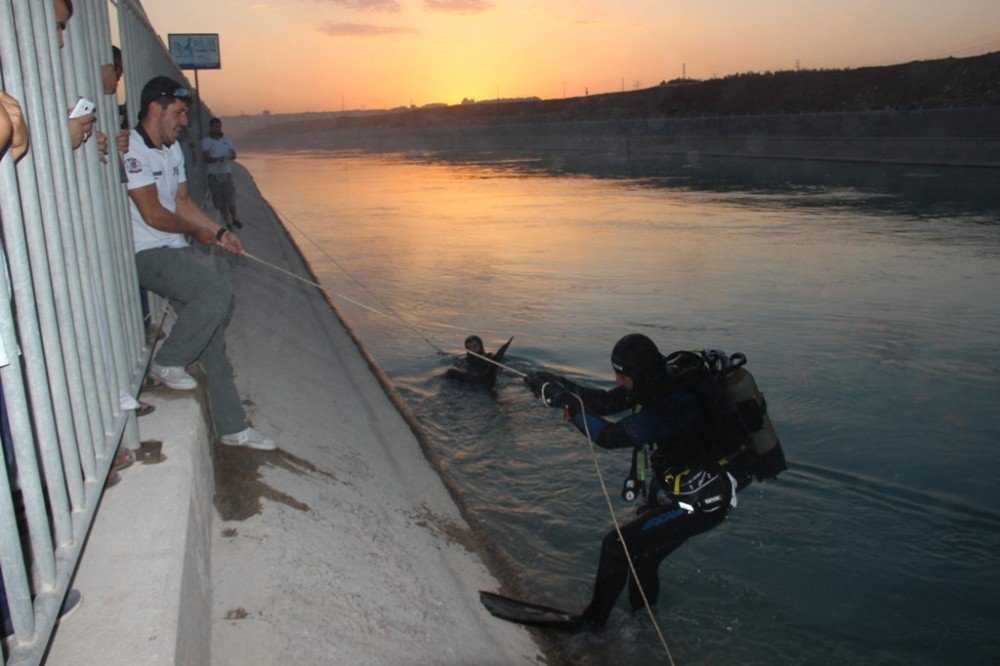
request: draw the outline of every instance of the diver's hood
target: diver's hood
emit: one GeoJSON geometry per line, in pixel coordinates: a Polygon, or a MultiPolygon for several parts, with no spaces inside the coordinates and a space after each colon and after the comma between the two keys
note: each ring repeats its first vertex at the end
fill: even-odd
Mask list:
{"type": "Polygon", "coordinates": [[[616,372],[620,373],[632,379],[635,387],[633,392],[640,395],[647,389],[657,385],[662,385],[666,379],[665,357],[661,354],[653,341],[649,338],[641,334],[629,334],[620,339],[613,348],[611,356],[612,366],[616,372]]]}

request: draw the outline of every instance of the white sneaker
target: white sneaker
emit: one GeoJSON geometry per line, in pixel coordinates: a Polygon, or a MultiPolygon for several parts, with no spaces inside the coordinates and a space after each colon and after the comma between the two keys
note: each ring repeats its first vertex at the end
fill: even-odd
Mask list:
{"type": "Polygon", "coordinates": [[[222,444],[233,446],[241,446],[261,450],[272,450],[276,449],[276,443],[272,438],[258,431],[252,427],[248,427],[242,431],[221,436],[220,440],[222,444]]]}
{"type": "Polygon", "coordinates": [[[149,375],[159,380],[169,388],[176,390],[192,390],[198,387],[198,381],[192,376],[186,372],[185,368],[178,366],[159,366],[155,362],[150,364],[149,375]]]}

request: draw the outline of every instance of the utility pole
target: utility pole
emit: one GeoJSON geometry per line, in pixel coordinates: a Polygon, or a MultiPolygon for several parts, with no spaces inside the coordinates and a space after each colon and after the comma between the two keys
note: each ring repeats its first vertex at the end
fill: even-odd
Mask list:
{"type": "Polygon", "coordinates": [[[686,80],[686,63],[682,63],[682,80],[686,80]]]}

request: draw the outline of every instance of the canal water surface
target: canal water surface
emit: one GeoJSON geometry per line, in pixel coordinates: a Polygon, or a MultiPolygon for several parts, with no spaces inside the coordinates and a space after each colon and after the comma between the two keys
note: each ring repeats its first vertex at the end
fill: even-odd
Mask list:
{"type": "MultiPolygon", "coordinates": [[[[661,164],[467,155],[260,152],[240,155],[267,199],[275,206],[340,308],[422,421],[474,516],[515,564],[518,580],[539,602],[579,610],[588,600],[601,539],[611,523],[590,450],[581,436],[533,398],[515,374],[503,374],[494,392],[452,383],[442,376],[458,356],[438,356],[435,346],[457,354],[467,334],[480,334],[492,350],[514,335],[507,360],[520,371],[544,367],[596,385],[610,386],[609,350],[620,336],[637,331],[652,337],[664,351],[710,347],[745,353],[770,407],[791,468],[775,481],[750,486],[724,525],[685,544],[663,563],[657,618],[678,664],[995,663],[1000,656],[1000,490],[1000,197],[997,171],[686,158],[661,164]],[[385,313],[385,317],[354,305],[345,296],[385,313]]],[[[586,664],[657,663],[665,658],[649,619],[629,612],[622,598],[605,632],[569,638],[564,648],[570,661],[586,664]]],[[[630,456],[601,450],[596,456],[621,520],[635,511],[618,498],[630,456]]]]}

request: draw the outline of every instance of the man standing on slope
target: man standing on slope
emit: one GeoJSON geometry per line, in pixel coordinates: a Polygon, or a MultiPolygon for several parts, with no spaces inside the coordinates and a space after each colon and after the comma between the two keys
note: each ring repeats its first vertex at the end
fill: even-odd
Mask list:
{"type": "Polygon", "coordinates": [[[200,360],[205,374],[214,427],[223,444],[269,450],[276,449],[274,440],[249,426],[233,380],[232,369],[225,352],[224,324],[232,297],[230,285],[225,279],[194,259],[185,234],[206,245],[219,245],[226,251],[241,255],[244,248],[235,234],[211,220],[190,198],[186,181],[183,152],[176,140],[188,123],[188,110],[192,100],[191,91],[168,77],[160,76],[150,80],[142,90],[137,127],[132,132],[126,166],[138,278],[141,286],[170,300],[178,316],[169,336],[158,351],[150,367],[150,374],[174,390],[190,390],[197,387],[197,380],[186,372],[186,365],[200,360]]]}
{"type": "Polygon", "coordinates": [[[231,162],[237,158],[230,138],[223,135],[221,118],[213,117],[209,123],[209,135],[202,140],[203,160],[205,162],[208,185],[214,205],[220,212],[228,229],[241,229],[243,225],[236,219],[235,196],[231,162]]]}

